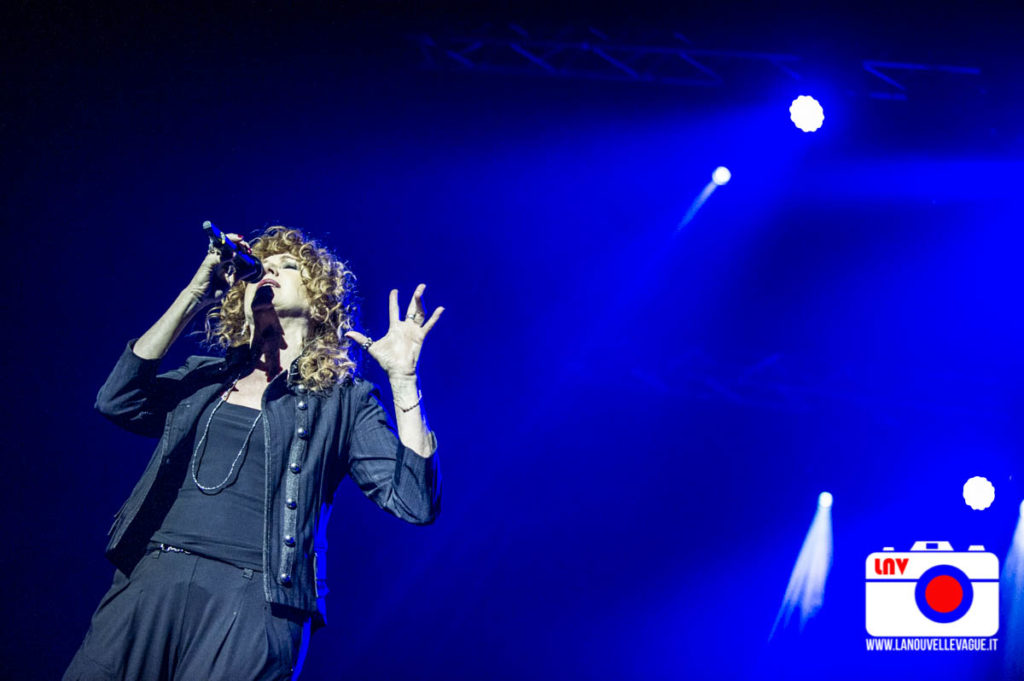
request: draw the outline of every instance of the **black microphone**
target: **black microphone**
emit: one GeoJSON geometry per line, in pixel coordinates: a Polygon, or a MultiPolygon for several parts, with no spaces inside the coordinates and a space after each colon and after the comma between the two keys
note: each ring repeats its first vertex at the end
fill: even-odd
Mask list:
{"type": "Polygon", "coordinates": [[[236,280],[243,280],[255,283],[263,279],[264,271],[261,261],[253,256],[250,251],[242,250],[244,248],[230,239],[210,221],[203,222],[203,228],[209,238],[211,245],[219,250],[224,258],[230,258],[236,273],[236,280]]]}

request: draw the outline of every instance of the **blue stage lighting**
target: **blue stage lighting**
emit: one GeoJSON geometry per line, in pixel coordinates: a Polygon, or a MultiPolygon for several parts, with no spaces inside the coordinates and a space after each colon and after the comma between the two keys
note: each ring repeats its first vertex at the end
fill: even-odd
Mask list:
{"type": "Polygon", "coordinates": [[[678,225],[675,231],[677,233],[694,218],[697,212],[703,205],[717,188],[729,182],[731,178],[731,173],[725,166],[719,166],[713,172],[711,180],[694,200],[686,214],[678,225]]]}
{"type": "Polygon", "coordinates": [[[806,132],[814,131],[821,127],[824,119],[824,115],[822,107],[813,97],[802,95],[796,98],[792,103],[789,109],[793,123],[800,129],[806,132]]]}
{"type": "Polygon", "coordinates": [[[976,476],[969,479],[963,486],[963,496],[965,501],[972,509],[979,510],[987,509],[994,502],[995,492],[994,487],[990,481],[980,476],[976,476]]]}
{"type": "Polygon", "coordinates": [[[823,606],[826,581],[831,567],[833,555],[833,539],[831,513],[832,495],[826,491],[819,494],[818,507],[797,558],[780,608],[769,637],[771,639],[780,625],[786,627],[794,614],[799,611],[799,622],[801,631],[806,624],[823,606]]]}
{"type": "Polygon", "coordinates": [[[731,173],[727,167],[720,166],[712,173],[712,182],[718,186],[722,186],[728,183],[731,178],[731,173]]]}

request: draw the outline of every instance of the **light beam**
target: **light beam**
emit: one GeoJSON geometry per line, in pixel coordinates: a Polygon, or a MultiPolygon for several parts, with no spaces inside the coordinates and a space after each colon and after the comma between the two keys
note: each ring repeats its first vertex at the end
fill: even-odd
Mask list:
{"type": "Polygon", "coordinates": [[[784,627],[788,625],[794,613],[799,609],[800,617],[800,631],[802,631],[808,620],[818,612],[823,605],[825,585],[832,563],[833,547],[831,512],[833,498],[829,492],[821,492],[817,509],[793,569],[781,606],[769,637],[771,639],[781,623],[784,627]]]}
{"type": "Polygon", "coordinates": [[[703,189],[700,194],[696,197],[685,215],[678,225],[675,231],[677,233],[685,226],[691,222],[699,210],[717,188],[726,184],[731,180],[731,173],[728,168],[719,165],[712,174],[712,179],[703,189]]]}

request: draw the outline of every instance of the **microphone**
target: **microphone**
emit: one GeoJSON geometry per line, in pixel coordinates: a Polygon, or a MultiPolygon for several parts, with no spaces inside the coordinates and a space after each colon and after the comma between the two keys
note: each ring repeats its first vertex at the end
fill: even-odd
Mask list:
{"type": "Polygon", "coordinates": [[[229,258],[234,266],[237,280],[243,280],[256,283],[263,278],[264,270],[261,261],[253,256],[250,251],[230,239],[208,220],[203,223],[203,229],[209,237],[210,244],[221,252],[222,257],[229,258]]]}

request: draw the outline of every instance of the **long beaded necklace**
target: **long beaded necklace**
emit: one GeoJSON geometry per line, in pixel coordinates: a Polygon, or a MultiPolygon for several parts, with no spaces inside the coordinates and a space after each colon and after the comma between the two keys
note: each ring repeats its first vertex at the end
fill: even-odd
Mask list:
{"type": "Polygon", "coordinates": [[[262,410],[258,414],[251,427],[224,480],[216,486],[204,486],[198,480],[197,474],[201,459],[205,452],[205,447],[200,455],[200,449],[205,441],[214,415],[221,404],[227,401],[226,397],[235,387],[239,379],[237,377],[228,390],[220,399],[213,409],[200,439],[195,448],[192,461],[191,474],[195,485],[205,494],[215,494],[225,487],[231,478],[237,465],[246,449],[253,432],[262,415],[262,410]]]}

